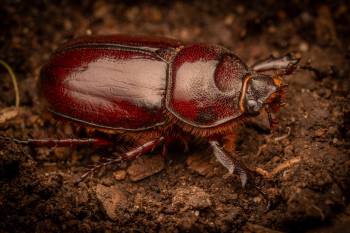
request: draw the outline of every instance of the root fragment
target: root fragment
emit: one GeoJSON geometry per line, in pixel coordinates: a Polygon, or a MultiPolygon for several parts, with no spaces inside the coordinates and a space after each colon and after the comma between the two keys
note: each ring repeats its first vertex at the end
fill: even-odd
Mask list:
{"type": "Polygon", "coordinates": [[[13,119],[14,118],[18,115],[19,111],[19,108],[12,107],[8,107],[10,108],[7,108],[0,110],[0,124],[2,124],[9,120],[13,119]]]}
{"type": "Polygon", "coordinates": [[[277,142],[289,137],[291,132],[291,128],[290,127],[286,127],[288,131],[286,132],[288,133],[279,137],[274,138],[274,141],[277,142]]]}
{"type": "Polygon", "coordinates": [[[297,157],[293,158],[284,162],[276,167],[270,172],[267,171],[261,168],[257,167],[255,170],[256,172],[265,178],[269,179],[273,178],[279,173],[284,170],[288,169],[289,168],[295,164],[299,163],[301,160],[301,158],[300,157],[297,157]]]}

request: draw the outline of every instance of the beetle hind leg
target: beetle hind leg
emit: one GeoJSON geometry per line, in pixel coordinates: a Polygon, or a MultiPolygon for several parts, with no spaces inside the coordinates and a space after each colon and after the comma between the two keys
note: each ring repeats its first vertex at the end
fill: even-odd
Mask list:
{"type": "Polygon", "coordinates": [[[0,141],[15,142],[13,143],[20,144],[38,147],[69,147],[81,145],[91,145],[99,147],[107,146],[112,144],[111,142],[102,138],[65,138],[59,139],[53,138],[31,139],[33,138],[26,139],[22,139],[14,138],[10,137],[0,136],[0,141]]]}
{"type": "Polygon", "coordinates": [[[109,159],[106,161],[95,165],[90,169],[83,174],[75,183],[78,184],[81,182],[90,175],[91,175],[103,168],[111,165],[120,163],[124,161],[130,161],[136,159],[141,156],[147,153],[152,151],[160,144],[164,142],[165,138],[163,137],[159,137],[158,139],[152,140],[145,143],[140,146],[133,149],[114,158],[109,159]]]}
{"type": "Polygon", "coordinates": [[[246,187],[245,186],[248,180],[248,176],[247,173],[248,169],[238,160],[233,158],[233,157],[228,155],[224,150],[222,146],[220,146],[219,142],[215,141],[211,141],[209,142],[213,150],[214,154],[217,159],[224,167],[228,169],[229,173],[232,174],[236,171],[239,176],[241,181],[242,187],[246,187]]]}

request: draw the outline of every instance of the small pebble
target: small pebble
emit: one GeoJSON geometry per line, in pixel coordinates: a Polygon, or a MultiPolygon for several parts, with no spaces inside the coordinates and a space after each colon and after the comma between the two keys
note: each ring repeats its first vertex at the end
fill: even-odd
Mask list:
{"type": "Polygon", "coordinates": [[[284,154],[288,156],[288,155],[292,155],[294,150],[294,146],[290,144],[291,145],[287,145],[284,149],[284,154]]]}
{"type": "Polygon", "coordinates": [[[224,20],[224,24],[229,26],[230,25],[235,21],[235,16],[232,14],[230,14],[226,16],[224,20]]]}
{"type": "Polygon", "coordinates": [[[98,155],[95,155],[91,156],[91,158],[92,162],[96,163],[100,160],[100,156],[98,155]]]}
{"type": "Polygon", "coordinates": [[[275,26],[271,26],[269,27],[268,28],[268,32],[272,34],[276,33],[277,29],[275,26]]]}
{"type": "Polygon", "coordinates": [[[253,198],[253,201],[256,203],[260,203],[262,199],[260,196],[257,196],[253,198]]]}
{"type": "Polygon", "coordinates": [[[307,52],[309,50],[309,46],[306,42],[302,42],[301,44],[300,42],[299,49],[301,52],[307,52]]]}
{"type": "Polygon", "coordinates": [[[203,176],[209,175],[211,172],[211,175],[214,168],[214,167],[210,162],[210,157],[202,154],[192,154],[187,158],[186,163],[188,167],[188,168],[203,176]]]}
{"type": "Polygon", "coordinates": [[[333,139],[333,144],[337,144],[338,143],[338,139],[336,138],[333,139]]]}
{"type": "Polygon", "coordinates": [[[329,126],[328,133],[328,134],[333,135],[337,133],[337,128],[332,126],[330,128],[329,126]]]}
{"type": "Polygon", "coordinates": [[[113,220],[117,220],[119,215],[121,215],[117,212],[121,210],[126,206],[127,200],[127,199],[124,193],[119,187],[115,186],[107,187],[103,185],[99,184],[98,184],[95,191],[97,197],[102,204],[109,218],[113,220]]]}
{"type": "Polygon", "coordinates": [[[211,206],[212,204],[209,194],[207,193],[201,188],[194,186],[189,186],[191,187],[180,188],[176,189],[172,200],[172,205],[179,207],[184,210],[191,209],[203,209],[211,206]]]}
{"type": "Polygon", "coordinates": [[[274,163],[275,163],[279,161],[280,159],[280,157],[279,156],[275,156],[270,160],[274,163]]]}
{"type": "Polygon", "coordinates": [[[327,130],[326,128],[320,128],[322,129],[317,129],[315,132],[315,136],[320,137],[324,136],[326,134],[327,130]]]}
{"type": "Polygon", "coordinates": [[[91,29],[87,29],[85,32],[86,35],[92,35],[92,30],[91,29]]]}
{"type": "Polygon", "coordinates": [[[126,171],[124,170],[118,170],[114,172],[113,175],[116,180],[120,181],[125,179],[126,177],[126,171]]]}
{"type": "Polygon", "coordinates": [[[138,181],[148,177],[157,173],[164,169],[165,163],[164,164],[164,159],[162,156],[158,155],[153,155],[155,156],[144,156],[137,159],[133,161],[133,163],[128,167],[127,172],[129,176],[132,181],[138,181]]]}

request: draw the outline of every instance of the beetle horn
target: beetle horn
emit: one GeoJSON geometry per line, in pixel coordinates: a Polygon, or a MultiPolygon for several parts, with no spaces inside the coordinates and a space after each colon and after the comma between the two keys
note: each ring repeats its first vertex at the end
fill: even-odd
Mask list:
{"type": "Polygon", "coordinates": [[[301,59],[295,58],[290,54],[284,55],[286,56],[276,58],[272,56],[255,64],[252,66],[252,70],[258,72],[276,71],[280,75],[286,75],[291,74],[297,67],[297,65],[301,59]]]}

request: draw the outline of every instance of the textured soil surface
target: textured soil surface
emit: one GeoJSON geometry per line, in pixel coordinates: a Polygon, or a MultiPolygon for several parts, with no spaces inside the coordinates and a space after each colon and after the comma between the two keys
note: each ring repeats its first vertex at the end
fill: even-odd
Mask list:
{"type": "Polygon", "coordinates": [[[174,145],[166,159],[155,153],[117,167],[105,170],[75,187],[74,182],[89,165],[113,156],[113,152],[120,150],[121,142],[113,148],[103,150],[86,147],[70,148],[35,148],[0,140],[0,232],[235,232],[350,232],[350,208],[349,203],[350,181],[349,141],[350,135],[350,68],[349,64],[350,52],[350,5],[344,2],[328,1],[321,4],[313,1],[293,1],[285,6],[278,0],[233,2],[227,1],[125,1],[93,1],[50,3],[51,1],[18,1],[3,0],[0,6],[0,58],[6,61],[17,75],[21,97],[21,105],[18,113],[11,107],[15,100],[11,80],[5,69],[0,68],[0,136],[22,138],[47,138],[84,137],[85,133],[66,122],[60,122],[52,118],[42,109],[36,86],[41,66],[47,61],[50,55],[62,42],[80,35],[113,34],[117,33],[167,36],[190,42],[203,42],[220,44],[231,49],[249,65],[272,54],[277,56],[292,52],[301,59],[301,64],[312,66],[309,70],[299,70],[285,80],[289,84],[286,104],[276,116],[280,123],[271,134],[266,129],[266,116],[258,117],[255,122],[242,126],[237,144],[237,151],[243,161],[252,169],[259,168],[275,175],[269,179],[257,178],[256,182],[269,197],[271,204],[268,210],[265,198],[251,186],[243,190],[236,175],[226,175],[226,170],[215,160],[207,146],[189,142],[189,151],[184,153],[181,146],[174,145]]]}

